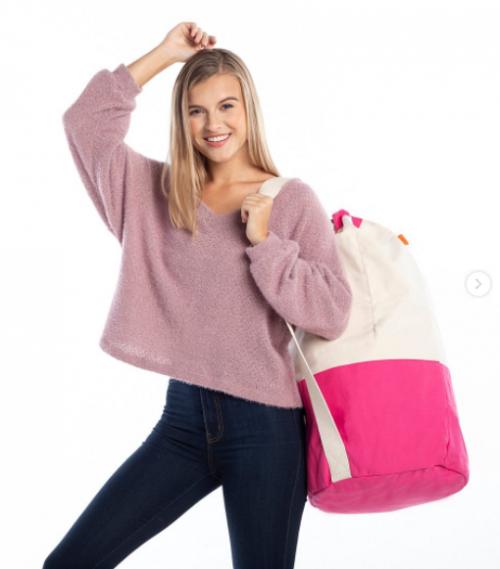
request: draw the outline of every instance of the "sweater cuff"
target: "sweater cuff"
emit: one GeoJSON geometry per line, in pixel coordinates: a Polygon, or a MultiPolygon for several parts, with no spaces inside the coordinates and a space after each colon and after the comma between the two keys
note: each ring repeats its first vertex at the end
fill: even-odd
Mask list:
{"type": "Polygon", "coordinates": [[[253,263],[258,262],[261,260],[265,261],[268,260],[270,261],[276,257],[276,253],[284,247],[292,243],[296,246],[299,246],[295,243],[281,238],[270,229],[267,238],[261,241],[255,245],[251,245],[245,248],[247,255],[253,263]]]}
{"type": "Polygon", "coordinates": [[[117,79],[120,86],[124,91],[126,95],[131,96],[135,96],[142,91],[142,87],[134,81],[135,80],[125,64],[121,63],[113,70],[113,74],[117,79]]]}

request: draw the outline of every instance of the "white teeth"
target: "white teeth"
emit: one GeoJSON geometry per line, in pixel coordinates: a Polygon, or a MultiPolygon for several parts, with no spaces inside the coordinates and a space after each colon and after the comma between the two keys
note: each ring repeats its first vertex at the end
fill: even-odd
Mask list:
{"type": "Polygon", "coordinates": [[[210,137],[205,140],[212,141],[220,141],[224,140],[229,137],[229,133],[228,135],[226,135],[215,137],[210,137]]]}

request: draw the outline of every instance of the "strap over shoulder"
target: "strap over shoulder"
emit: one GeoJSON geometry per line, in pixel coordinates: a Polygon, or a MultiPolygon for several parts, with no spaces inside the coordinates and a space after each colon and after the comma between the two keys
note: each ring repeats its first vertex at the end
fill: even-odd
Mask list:
{"type": "Polygon", "coordinates": [[[292,178],[279,176],[270,178],[263,182],[258,192],[259,193],[270,196],[274,199],[281,189],[286,182],[292,178]]]}

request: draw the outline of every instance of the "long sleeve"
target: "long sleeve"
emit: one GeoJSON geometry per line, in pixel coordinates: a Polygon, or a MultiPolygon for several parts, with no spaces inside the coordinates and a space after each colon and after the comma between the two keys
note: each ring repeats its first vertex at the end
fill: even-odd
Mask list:
{"type": "Polygon", "coordinates": [[[138,190],[133,183],[146,169],[150,168],[149,159],[130,148],[124,141],[129,127],[131,113],[136,105],[135,96],[143,90],[135,81],[126,66],[122,63],[112,71],[105,69],[99,71],[92,77],[76,100],[63,114],[63,124],[70,150],[80,176],[99,214],[109,229],[121,243],[128,210],[132,209],[133,192],[138,190]]]}
{"type": "Polygon", "coordinates": [[[350,314],[352,291],[346,278],[338,251],[334,229],[323,206],[315,192],[306,184],[302,182],[301,186],[300,199],[286,205],[290,208],[290,215],[296,215],[297,220],[290,239],[280,238],[274,231],[270,230],[267,238],[256,245],[246,247],[246,253],[250,260],[250,271],[258,287],[267,301],[277,313],[291,324],[306,331],[330,340],[337,338],[346,327],[350,314]]]}

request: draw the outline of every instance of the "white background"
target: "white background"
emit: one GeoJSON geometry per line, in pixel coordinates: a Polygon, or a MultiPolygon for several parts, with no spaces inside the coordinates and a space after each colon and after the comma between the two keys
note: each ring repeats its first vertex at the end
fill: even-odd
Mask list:
{"type": "MultiPolygon", "coordinates": [[[[145,438],[161,414],[168,377],[117,361],[101,351],[97,344],[115,286],[121,249],[94,209],[73,164],[63,132],[62,115],[97,70],[130,63],[154,47],[179,21],[193,21],[218,39],[217,45],[240,54],[252,72],[262,105],[269,147],[282,176],[299,176],[316,190],[330,214],[343,207],[354,215],[376,221],[407,237],[432,293],[447,353],[461,424],[470,457],[471,481],[461,492],[443,500],[385,514],[350,515],[326,514],[306,503],[296,555],[296,568],[389,569],[494,569],[500,567],[499,516],[499,314],[500,262],[498,233],[500,129],[500,40],[495,2],[439,1],[257,2],[49,2],[4,2],[0,33],[2,65],[2,205],[0,213],[1,287],[1,474],[2,542],[0,567],[38,568],[106,479],[145,438]],[[492,278],[492,290],[484,298],[471,297],[464,285],[467,273],[483,270],[492,278]]],[[[124,560],[120,568],[230,568],[230,548],[220,487],[124,560]]],[[[171,88],[182,64],[175,64],[150,81],[138,98],[126,142],[146,155],[163,161],[167,155],[171,88]]]]}

